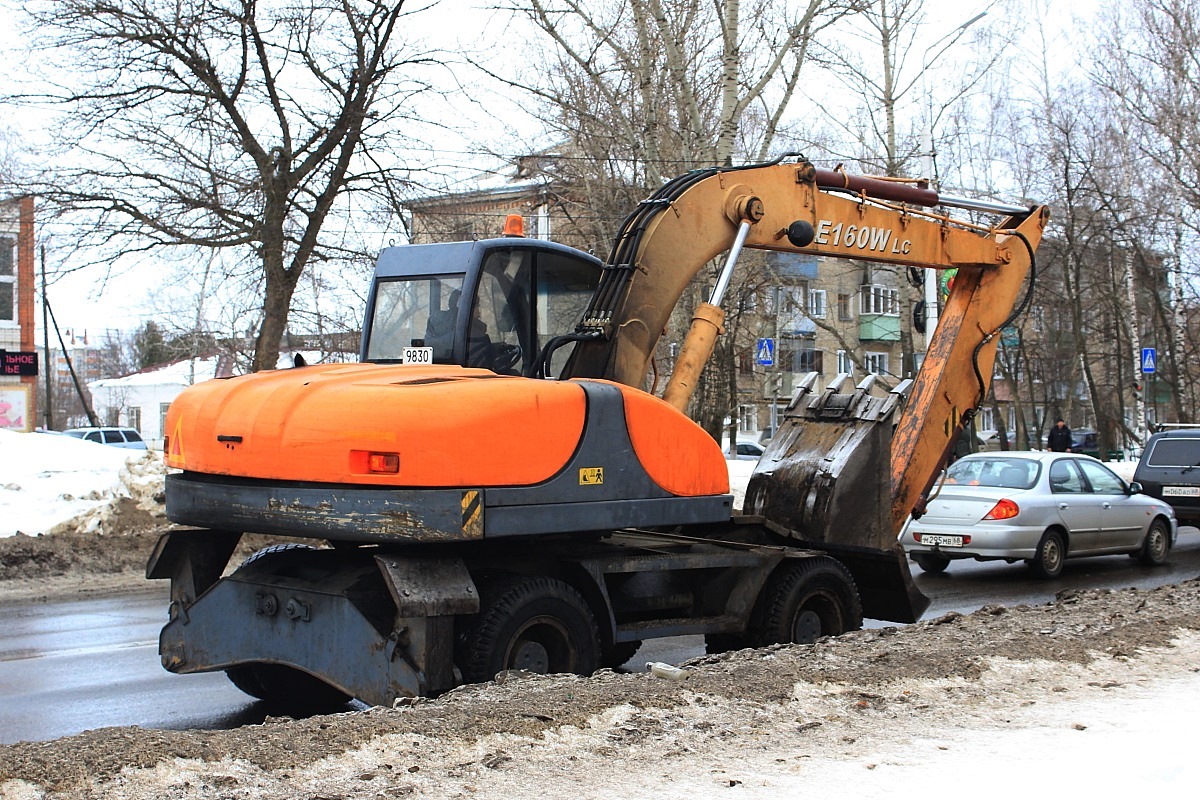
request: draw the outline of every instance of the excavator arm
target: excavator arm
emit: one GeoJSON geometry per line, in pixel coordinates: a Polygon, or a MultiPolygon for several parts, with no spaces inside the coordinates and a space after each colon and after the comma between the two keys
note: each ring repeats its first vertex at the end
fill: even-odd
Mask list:
{"type": "MultiPolygon", "coordinates": [[[[963,423],[983,400],[990,383],[999,332],[1022,294],[1048,215],[1046,207],[1018,207],[946,197],[918,185],[823,170],[803,161],[691,172],[670,182],[632,213],[622,226],[601,282],[578,333],[580,342],[567,368],[570,377],[600,377],[635,386],[642,386],[659,337],[687,285],[710,261],[733,248],[733,259],[741,247],[958,271],[949,300],[897,423],[890,456],[890,533],[893,537],[932,483],[963,423]],[[998,224],[988,227],[956,221],[931,209],[947,205],[1004,215],[998,224]]],[[[714,304],[702,304],[663,397],[682,411],[723,322],[723,312],[714,304]]]]}

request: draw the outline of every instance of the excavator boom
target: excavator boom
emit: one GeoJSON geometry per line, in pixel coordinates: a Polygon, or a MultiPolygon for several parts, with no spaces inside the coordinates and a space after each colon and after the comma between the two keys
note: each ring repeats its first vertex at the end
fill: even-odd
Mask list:
{"type": "MultiPolygon", "coordinates": [[[[936,191],[916,185],[819,169],[803,161],[691,172],[674,180],[645,202],[624,222],[599,288],[580,328],[584,335],[568,366],[567,375],[602,377],[636,386],[643,383],[659,337],[687,285],[705,266],[739,239],[741,247],[927,268],[959,270],[949,300],[899,418],[890,452],[890,498],[885,535],[894,537],[936,477],[961,426],[983,400],[990,384],[999,332],[1022,294],[1048,215],[1047,209],[949,198],[949,206],[1006,215],[992,227],[965,223],[931,211],[943,202],[936,191]]],[[[663,396],[679,408],[685,406],[697,373],[709,355],[702,349],[698,356],[678,359],[691,374],[676,372],[663,396]]],[[[710,306],[696,313],[710,340],[723,319],[721,311],[710,306]]],[[[794,458],[822,459],[825,451],[819,446],[808,453],[793,453],[794,458]]]]}

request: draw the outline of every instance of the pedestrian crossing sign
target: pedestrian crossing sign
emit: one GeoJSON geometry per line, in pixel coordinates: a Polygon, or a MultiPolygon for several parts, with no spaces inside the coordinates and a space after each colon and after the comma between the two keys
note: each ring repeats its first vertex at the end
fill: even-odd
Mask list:
{"type": "Polygon", "coordinates": [[[760,366],[773,366],[775,362],[774,353],[774,339],[770,338],[758,338],[756,348],[756,364],[760,366]]]}
{"type": "Polygon", "coordinates": [[[1156,348],[1150,347],[1144,347],[1141,352],[1141,372],[1145,374],[1151,374],[1156,373],[1156,348]]]}

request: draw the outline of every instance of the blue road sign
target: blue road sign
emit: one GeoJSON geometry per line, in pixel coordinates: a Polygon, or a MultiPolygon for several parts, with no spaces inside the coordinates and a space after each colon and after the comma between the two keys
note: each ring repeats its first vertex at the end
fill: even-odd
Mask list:
{"type": "Polygon", "coordinates": [[[1146,347],[1141,349],[1141,372],[1145,374],[1151,374],[1156,373],[1156,348],[1152,347],[1146,347]]]}
{"type": "Polygon", "coordinates": [[[756,364],[760,366],[773,366],[775,362],[774,352],[775,346],[774,338],[758,338],[756,348],[756,364]]]}

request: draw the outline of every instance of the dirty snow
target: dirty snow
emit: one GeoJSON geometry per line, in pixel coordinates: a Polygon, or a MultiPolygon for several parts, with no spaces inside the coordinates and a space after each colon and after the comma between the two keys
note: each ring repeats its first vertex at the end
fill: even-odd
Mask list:
{"type": "MultiPolygon", "coordinates": [[[[191,733],[109,728],[62,740],[0,747],[0,798],[7,800],[74,798],[337,798],[423,797],[504,800],[527,797],[703,799],[715,798],[958,798],[967,792],[981,795],[1188,796],[1200,780],[1192,729],[1200,711],[1200,590],[1190,582],[1143,593],[1134,590],[1062,597],[1052,606],[990,612],[825,640],[811,651],[796,647],[701,658],[684,664],[689,678],[676,682],[604,671],[590,679],[547,675],[461,689],[437,701],[296,721],[279,718],[239,731],[191,733]],[[379,732],[343,749],[335,742],[355,740],[351,728],[374,725],[379,732]],[[1071,642],[1092,654],[1080,659],[1071,642]]],[[[53,436],[0,431],[0,534],[95,531],[120,497],[151,505],[161,500],[163,468],[159,456],[53,436]]],[[[755,462],[729,461],[737,507],[755,462]]]]}
{"type": "Polygon", "coordinates": [[[153,503],[161,493],[164,469],[160,456],[150,451],[124,449],[88,442],[71,437],[38,433],[22,433],[0,430],[0,537],[51,533],[66,527],[85,532],[96,528],[119,498],[133,498],[139,505],[153,503]]]}

